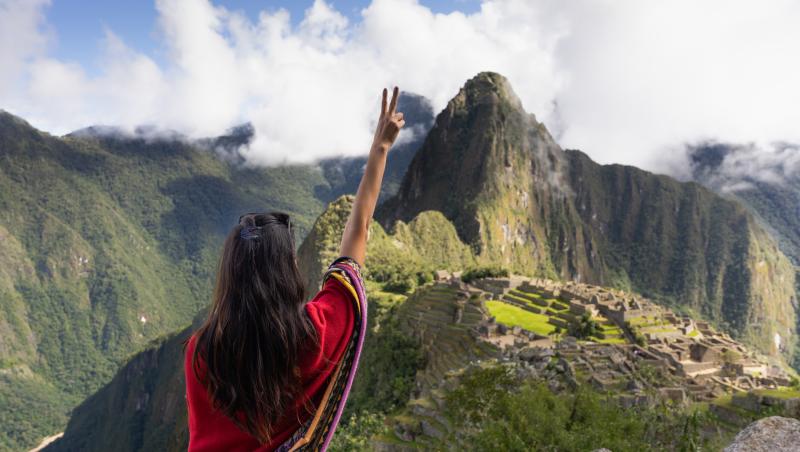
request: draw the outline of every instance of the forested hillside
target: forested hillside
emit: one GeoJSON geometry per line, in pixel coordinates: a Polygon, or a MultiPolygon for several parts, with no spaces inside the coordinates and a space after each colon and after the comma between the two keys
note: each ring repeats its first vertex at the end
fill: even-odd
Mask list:
{"type": "MultiPolygon", "coordinates": [[[[70,409],[112,378],[122,362],[155,338],[182,328],[207,304],[221,239],[243,211],[282,210],[293,216],[301,241],[328,201],[356,185],[363,167],[358,158],[330,159],[323,165],[301,165],[261,168],[248,166],[237,154],[237,146],[247,143],[249,128],[237,128],[228,136],[192,143],[180,137],[146,138],[120,134],[111,128],[90,128],[59,138],[38,131],[21,119],[0,111],[0,314],[0,448],[22,449],[64,427],[70,409]]],[[[431,117],[425,100],[414,95],[401,98],[402,106],[419,111],[418,134],[424,134],[431,117]]],[[[390,180],[399,180],[407,160],[401,154],[391,162],[390,180]]],[[[410,139],[402,149],[411,154],[418,141],[410,139]]]]}

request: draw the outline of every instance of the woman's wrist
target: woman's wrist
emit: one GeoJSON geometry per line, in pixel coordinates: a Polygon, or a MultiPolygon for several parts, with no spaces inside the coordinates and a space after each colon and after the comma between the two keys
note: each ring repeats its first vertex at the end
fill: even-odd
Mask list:
{"type": "Polygon", "coordinates": [[[370,151],[372,153],[376,153],[384,155],[387,154],[391,145],[387,143],[373,143],[373,144],[370,151]]]}

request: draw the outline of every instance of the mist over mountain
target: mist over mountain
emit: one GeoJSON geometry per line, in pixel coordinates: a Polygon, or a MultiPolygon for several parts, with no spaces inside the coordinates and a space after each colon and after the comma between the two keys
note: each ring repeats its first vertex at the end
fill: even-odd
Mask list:
{"type": "Polygon", "coordinates": [[[788,143],[776,143],[768,150],[760,149],[755,145],[709,142],[688,147],[688,170],[684,176],[679,170],[679,175],[696,181],[722,194],[734,197],[750,208],[760,217],[776,238],[783,252],[790,257],[795,265],[800,265],[800,145],[788,143]]]}

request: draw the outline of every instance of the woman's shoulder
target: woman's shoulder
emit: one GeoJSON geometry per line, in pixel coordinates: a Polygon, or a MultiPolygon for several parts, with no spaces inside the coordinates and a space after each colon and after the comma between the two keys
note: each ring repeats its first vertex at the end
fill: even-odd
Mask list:
{"type": "MultiPolygon", "coordinates": [[[[331,272],[344,272],[343,268],[347,268],[351,271],[348,272],[347,279],[350,280],[351,276],[361,280],[362,277],[361,272],[361,267],[356,260],[348,256],[340,256],[333,261],[329,266],[326,275],[331,272]]],[[[354,282],[350,281],[351,285],[354,282]]]]}
{"type": "Polygon", "coordinates": [[[359,264],[354,260],[346,256],[341,256],[332,262],[323,276],[323,282],[321,290],[314,296],[309,304],[314,303],[327,302],[340,299],[344,299],[348,301],[350,305],[357,301],[358,296],[355,287],[361,281],[361,270],[359,264]],[[349,271],[343,269],[348,267],[349,271]],[[353,280],[358,278],[358,282],[353,280]]]}
{"type": "Polygon", "coordinates": [[[333,308],[339,310],[353,305],[352,296],[343,282],[339,279],[331,277],[324,280],[322,287],[306,305],[306,309],[311,312],[333,308]]]}

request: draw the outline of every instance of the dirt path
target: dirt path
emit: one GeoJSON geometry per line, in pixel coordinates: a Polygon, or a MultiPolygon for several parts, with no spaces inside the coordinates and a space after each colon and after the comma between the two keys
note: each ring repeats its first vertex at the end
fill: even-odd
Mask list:
{"type": "Polygon", "coordinates": [[[64,433],[62,432],[61,432],[54,435],[44,438],[39,445],[35,448],[30,450],[29,452],[36,452],[40,451],[50,444],[51,443],[62,437],[64,433]]]}

